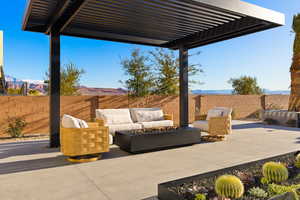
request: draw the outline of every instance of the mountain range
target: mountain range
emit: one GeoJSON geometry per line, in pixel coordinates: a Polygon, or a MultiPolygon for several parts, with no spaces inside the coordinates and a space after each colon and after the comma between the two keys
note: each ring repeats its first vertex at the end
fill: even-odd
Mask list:
{"type": "MultiPolygon", "coordinates": [[[[29,80],[31,79],[24,80],[18,79],[14,77],[7,75],[6,74],[5,78],[9,88],[21,88],[24,83],[27,82],[28,84],[29,89],[39,90],[38,91],[43,94],[47,93],[45,92],[46,85],[43,80],[29,80]]],[[[96,88],[84,86],[80,86],[79,88],[79,92],[83,95],[116,95],[127,94],[127,90],[120,88],[96,88]]],[[[228,95],[232,94],[232,90],[228,89],[220,90],[202,90],[196,89],[198,90],[191,90],[192,94],[215,95],[228,95]]],[[[269,90],[265,89],[265,94],[284,94],[286,95],[290,94],[290,90],[269,90]]]]}

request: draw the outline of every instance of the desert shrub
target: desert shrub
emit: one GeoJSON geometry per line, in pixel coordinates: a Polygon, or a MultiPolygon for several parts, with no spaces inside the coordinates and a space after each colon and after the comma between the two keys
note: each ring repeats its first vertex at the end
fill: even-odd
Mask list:
{"type": "Polygon", "coordinates": [[[206,195],[201,193],[195,195],[195,199],[193,200],[206,200],[206,195]]]}
{"type": "Polygon", "coordinates": [[[254,197],[263,198],[264,198],[268,197],[268,193],[264,190],[262,188],[256,187],[251,188],[248,192],[249,194],[250,195],[254,197]]]}
{"type": "Polygon", "coordinates": [[[231,175],[223,175],[223,176],[218,177],[215,183],[215,190],[218,195],[224,198],[239,198],[243,196],[244,190],[244,186],[240,179],[238,177],[231,175]]]}
{"type": "Polygon", "coordinates": [[[284,108],[281,106],[276,104],[270,103],[272,104],[267,104],[265,110],[281,110],[284,108]]]}
{"type": "Polygon", "coordinates": [[[288,170],[283,164],[276,162],[268,162],[263,165],[263,175],[268,181],[273,182],[279,183],[287,180],[289,175],[288,170]]]}
{"type": "Polygon", "coordinates": [[[20,117],[15,117],[17,118],[9,118],[8,121],[8,127],[6,131],[11,137],[15,138],[22,137],[23,135],[23,130],[25,127],[27,123],[26,123],[25,119],[20,117]]]}
{"type": "Polygon", "coordinates": [[[236,114],[235,110],[232,110],[232,111],[231,115],[232,119],[236,119],[236,114]]]}
{"type": "Polygon", "coordinates": [[[264,121],[265,124],[270,125],[279,125],[279,122],[276,120],[270,118],[266,118],[264,121]]]}

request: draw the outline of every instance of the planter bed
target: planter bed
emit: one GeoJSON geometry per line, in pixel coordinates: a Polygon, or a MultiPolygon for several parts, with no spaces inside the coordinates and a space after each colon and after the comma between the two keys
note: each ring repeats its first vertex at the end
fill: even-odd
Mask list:
{"type": "Polygon", "coordinates": [[[169,148],[188,145],[194,144],[196,143],[200,143],[201,139],[201,134],[199,129],[187,127],[188,128],[174,128],[166,128],[161,130],[151,129],[153,130],[131,131],[117,131],[115,135],[115,144],[119,146],[123,150],[132,153],[139,153],[169,148]]]}
{"type": "Polygon", "coordinates": [[[288,169],[289,173],[289,179],[279,184],[284,185],[300,184],[300,170],[294,166],[295,156],[300,152],[292,152],[290,153],[281,155],[265,159],[247,163],[206,173],[184,178],[168,182],[162,183],[158,185],[158,196],[159,200],[194,200],[197,193],[198,194],[206,194],[206,200],[218,200],[217,195],[214,188],[216,179],[223,175],[234,175],[240,178],[244,185],[245,191],[243,197],[237,199],[242,200],[259,200],[257,199],[267,200],[271,198],[270,196],[263,198],[259,198],[251,196],[248,192],[249,189],[255,187],[259,187],[267,191],[268,186],[266,183],[265,185],[261,183],[262,173],[262,167],[264,163],[271,161],[280,162],[286,165],[288,169]]]}

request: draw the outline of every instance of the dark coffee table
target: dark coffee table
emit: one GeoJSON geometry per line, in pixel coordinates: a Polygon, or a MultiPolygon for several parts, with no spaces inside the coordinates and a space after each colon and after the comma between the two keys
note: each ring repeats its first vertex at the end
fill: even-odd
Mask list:
{"type": "Polygon", "coordinates": [[[200,129],[188,127],[186,128],[181,128],[162,130],[152,130],[146,131],[142,133],[137,133],[137,131],[117,131],[115,134],[115,144],[119,146],[123,150],[132,153],[140,153],[157,150],[188,145],[199,143],[201,142],[201,136],[200,129]]]}

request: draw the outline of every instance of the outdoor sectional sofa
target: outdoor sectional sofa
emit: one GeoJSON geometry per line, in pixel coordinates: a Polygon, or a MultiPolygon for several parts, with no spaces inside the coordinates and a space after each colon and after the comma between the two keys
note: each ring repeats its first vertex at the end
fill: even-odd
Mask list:
{"type": "Polygon", "coordinates": [[[148,129],[162,127],[169,127],[174,125],[173,120],[173,116],[169,114],[164,114],[161,108],[124,108],[120,109],[96,109],[96,120],[100,125],[105,126],[109,128],[110,138],[110,144],[112,144],[114,135],[116,131],[126,131],[135,130],[148,129]]]}

